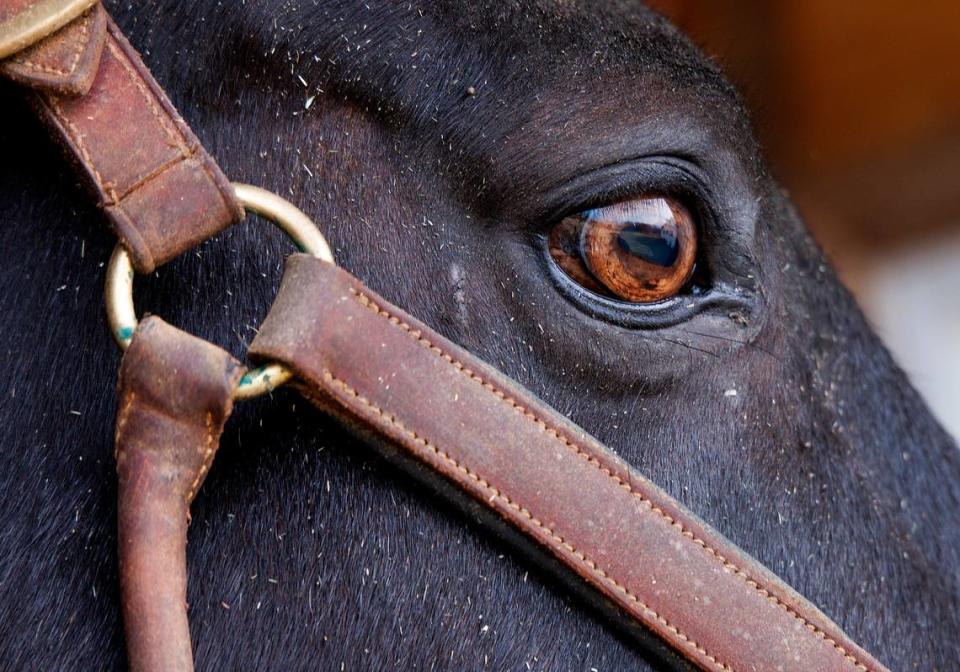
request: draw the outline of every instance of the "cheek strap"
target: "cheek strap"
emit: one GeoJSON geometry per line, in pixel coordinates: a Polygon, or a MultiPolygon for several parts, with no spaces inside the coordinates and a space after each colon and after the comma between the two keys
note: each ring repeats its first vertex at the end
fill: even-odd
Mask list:
{"type": "Polygon", "coordinates": [[[0,76],[17,82],[32,105],[77,168],[140,273],[147,273],[242,219],[244,214],[228,180],[174,107],[100,3],[87,0],[0,0],[0,76]]]}

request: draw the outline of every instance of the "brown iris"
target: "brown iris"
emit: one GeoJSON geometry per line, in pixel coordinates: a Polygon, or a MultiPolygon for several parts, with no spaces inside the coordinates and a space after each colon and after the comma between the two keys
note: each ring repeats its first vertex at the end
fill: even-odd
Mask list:
{"type": "Polygon", "coordinates": [[[678,202],[668,197],[653,196],[638,198],[586,211],[563,219],[551,231],[549,241],[551,255],[560,268],[572,279],[585,288],[596,293],[635,303],[646,303],[664,300],[678,293],[690,279],[694,269],[696,257],[696,227],[688,210],[678,202]]]}

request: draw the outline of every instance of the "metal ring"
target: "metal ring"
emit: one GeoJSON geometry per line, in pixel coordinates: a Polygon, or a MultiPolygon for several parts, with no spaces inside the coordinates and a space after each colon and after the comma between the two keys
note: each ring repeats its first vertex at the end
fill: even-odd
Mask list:
{"type": "MultiPolygon", "coordinates": [[[[294,242],[299,250],[332,264],[336,263],[325,239],[310,218],[282,197],[263,189],[249,185],[233,183],[236,197],[245,210],[259,215],[278,225],[294,242]]],[[[107,269],[106,288],[106,304],[108,320],[114,337],[121,349],[128,347],[138,323],[133,300],[133,284],[134,272],[128,251],[119,243],[114,250],[107,269]]],[[[252,398],[273,390],[290,380],[293,374],[286,366],[278,363],[270,363],[248,371],[241,380],[233,396],[238,399],[252,398]]]]}

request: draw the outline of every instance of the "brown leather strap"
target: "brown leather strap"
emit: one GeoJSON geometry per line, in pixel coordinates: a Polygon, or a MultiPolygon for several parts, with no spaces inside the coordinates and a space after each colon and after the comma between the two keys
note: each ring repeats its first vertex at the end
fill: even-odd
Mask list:
{"type": "Polygon", "coordinates": [[[371,292],[351,275],[306,255],[295,255],[289,262],[281,291],[250,352],[258,357],[284,362],[297,373],[300,387],[313,402],[371,430],[440,474],[543,546],[570,569],[704,670],[730,671],[777,670],[884,670],[883,666],[848,637],[812,604],[593,439],[524,389],[371,292]]]}
{"type": "Polygon", "coordinates": [[[211,464],[225,423],[232,409],[232,394],[244,370],[226,351],[171,327],[158,318],[152,316],[141,323],[123,360],[118,388],[119,406],[116,433],[116,455],[119,480],[118,503],[118,544],[123,613],[130,669],[136,672],[186,672],[194,668],[186,609],[186,539],[190,505],[211,464]]]}
{"type": "MultiPolygon", "coordinates": [[[[0,73],[33,89],[36,106],[88,180],[118,236],[130,252],[136,270],[145,274],[243,218],[243,212],[226,178],[163,93],[138,56],[99,4],[61,29],[0,63],[0,73]]],[[[0,0],[1,8],[29,0],[0,0]]]]}

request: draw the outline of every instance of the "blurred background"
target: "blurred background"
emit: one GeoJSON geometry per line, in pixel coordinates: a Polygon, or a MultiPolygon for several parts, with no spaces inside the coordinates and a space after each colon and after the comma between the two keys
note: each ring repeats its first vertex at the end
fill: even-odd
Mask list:
{"type": "Polygon", "coordinates": [[[956,0],[878,0],[845,2],[834,0],[648,0],[650,4],[673,20],[728,73],[744,93],[773,171],[787,188],[817,238],[876,329],[947,429],[960,439],[960,3],[956,0]]]}

